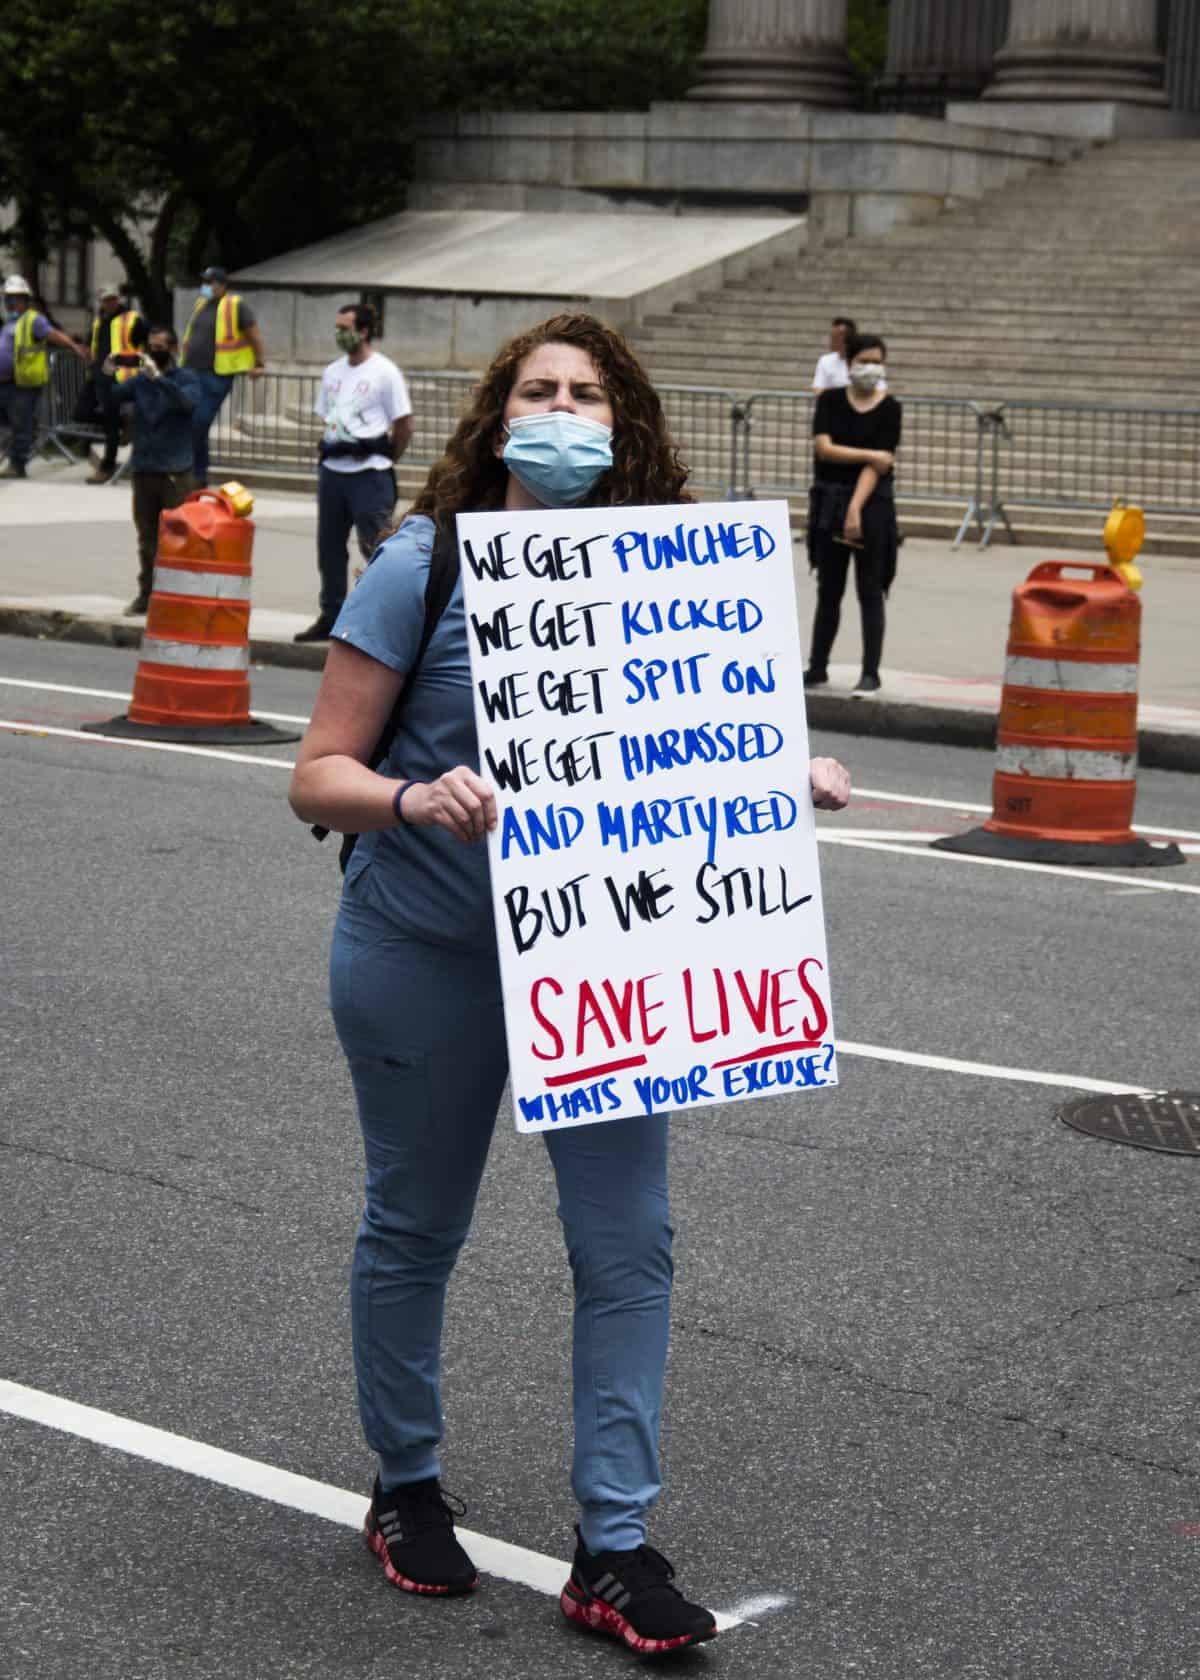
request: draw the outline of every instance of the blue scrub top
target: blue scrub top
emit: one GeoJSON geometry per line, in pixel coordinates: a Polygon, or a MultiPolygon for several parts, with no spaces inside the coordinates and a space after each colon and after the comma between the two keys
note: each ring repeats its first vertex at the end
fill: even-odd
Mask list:
{"type": "MultiPolygon", "coordinates": [[[[355,847],[346,875],[346,888],[375,908],[403,934],[460,950],[495,950],[495,937],[486,842],[465,845],[442,828],[401,826],[362,835],[355,847]]],[[[394,778],[430,782],[461,763],[479,771],[464,601],[459,579],[421,662],[400,728],[380,772],[394,778]]],[[[431,518],[414,514],[381,546],[339,614],[332,634],[397,672],[409,673],[417,656],[424,623],[424,599],[436,530],[431,518]]]]}

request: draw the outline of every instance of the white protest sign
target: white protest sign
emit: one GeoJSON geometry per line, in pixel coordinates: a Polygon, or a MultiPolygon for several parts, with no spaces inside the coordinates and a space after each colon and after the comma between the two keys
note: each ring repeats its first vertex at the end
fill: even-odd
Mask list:
{"type": "Polygon", "coordinates": [[[497,788],[500,821],[488,841],[517,1129],[536,1130],[831,1086],[837,1079],[787,505],[766,502],[461,514],[457,520],[482,772],[497,788]]]}

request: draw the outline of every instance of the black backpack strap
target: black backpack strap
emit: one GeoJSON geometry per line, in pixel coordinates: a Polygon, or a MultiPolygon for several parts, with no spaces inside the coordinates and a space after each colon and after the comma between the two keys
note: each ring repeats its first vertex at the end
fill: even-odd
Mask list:
{"type": "MultiPolygon", "coordinates": [[[[437,528],[424,597],[424,622],[416,656],[385,725],[366,761],[368,768],[375,769],[386,760],[402,721],[422,662],[452,594],[459,575],[459,554],[455,528],[452,522],[437,528]]],[[[343,837],[340,858],[343,873],[358,836],[349,833],[343,837]]],[[[311,831],[318,840],[324,840],[330,831],[321,825],[314,825],[311,831]]]]}

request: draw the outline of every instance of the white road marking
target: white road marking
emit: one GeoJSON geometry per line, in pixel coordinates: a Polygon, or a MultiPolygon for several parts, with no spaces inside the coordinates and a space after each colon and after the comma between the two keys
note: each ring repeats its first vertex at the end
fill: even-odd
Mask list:
{"type": "MultiPolygon", "coordinates": [[[[971,813],[992,814],[992,805],[922,796],[915,796],[871,788],[854,786],[852,798],[878,800],[885,803],[911,805],[971,813]]],[[[1135,827],[1148,834],[1200,841],[1200,831],[1193,831],[1154,824],[1149,820],[1135,819],[1135,827]]]]}
{"type": "Polygon", "coordinates": [[[294,761],[280,760],[220,749],[181,744],[138,740],[12,720],[0,720],[0,730],[26,735],[72,739],[95,745],[146,749],[255,765],[263,765],[290,770],[294,768],[294,761]]]}
{"type": "MultiPolygon", "coordinates": [[[[362,1528],[368,1502],[363,1496],[189,1438],[0,1378],[0,1411],[238,1491],[354,1529],[362,1528]]],[[[460,1527],[459,1534],[481,1571],[557,1598],[569,1573],[570,1563],[460,1527]]],[[[727,1630],[747,1620],[740,1606],[717,1614],[718,1627],[727,1630]]],[[[783,1601],[762,1597],[744,1601],[752,1606],[778,1608],[783,1601]]]]}
{"type": "Polygon", "coordinates": [[[741,1621],[754,1623],[754,1619],[780,1609],[786,1608],[792,1601],[786,1595],[776,1594],[762,1594],[741,1600],[727,1613],[741,1621]]]}
{"type": "MultiPolygon", "coordinates": [[[[884,790],[856,787],[853,794],[858,798],[879,800],[886,803],[911,805],[969,813],[992,814],[992,805],[930,797],[906,795],[884,790]]],[[[133,696],[122,692],[0,676],[0,686],[4,686],[114,700],[128,703],[133,696]]],[[[1139,821],[1137,826],[1148,834],[1200,841],[1200,832],[1163,826],[1139,821]]],[[[269,721],[307,725],[311,720],[308,715],[282,714],[259,710],[256,706],[254,714],[269,721]]],[[[933,838],[938,836],[922,834],[918,838],[933,838]]]]}
{"type": "Polygon", "coordinates": [[[927,847],[845,837],[822,830],[817,835],[819,842],[936,860],[947,860],[1089,881],[1095,884],[1116,884],[1122,886],[1135,886],[1150,891],[1162,891],[1200,895],[1200,885],[1190,885],[1178,882],[1111,874],[1103,870],[1033,863],[1024,861],[982,857],[969,854],[931,850],[927,847]]]}
{"type": "Polygon", "coordinates": [[[843,827],[838,815],[834,815],[817,830],[817,837],[819,841],[829,836],[844,841],[876,839],[875,840],[926,842],[945,837],[947,830],[884,829],[843,827]]]}
{"type": "MultiPolygon", "coordinates": [[[[1200,886],[1155,880],[1139,880],[1095,870],[979,857],[965,854],[930,851],[927,846],[903,844],[874,837],[877,831],[850,831],[835,833],[824,827],[817,831],[818,842],[941,860],[949,859],[962,862],[1058,875],[1096,884],[1134,885],[1147,891],[1163,890],[1189,894],[1200,894],[1200,886]]],[[[54,737],[81,741],[85,743],[159,751],[290,770],[294,768],[294,762],[215,748],[151,741],[144,741],[22,721],[0,719],[0,730],[25,735],[54,737]]]]}
{"type": "MultiPolygon", "coordinates": [[[[133,695],[124,692],[6,677],[0,676],[0,686],[13,687],[32,690],[114,700],[128,704],[133,695]]],[[[283,722],[307,725],[311,719],[306,715],[281,714],[263,711],[255,707],[255,715],[273,722],[283,722]]]]}
{"type": "Polygon", "coordinates": [[[1151,1087],[1104,1081],[1084,1076],[1017,1068],[909,1051],[842,1040],[837,1041],[838,1056],[846,1055],[992,1079],[1090,1091],[1105,1094],[1149,1094],[1151,1087]]]}

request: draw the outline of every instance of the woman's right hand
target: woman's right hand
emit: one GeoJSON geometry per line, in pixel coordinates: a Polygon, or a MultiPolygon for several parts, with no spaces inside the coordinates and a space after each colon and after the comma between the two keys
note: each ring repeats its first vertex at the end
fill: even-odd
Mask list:
{"type": "Polygon", "coordinates": [[[468,767],[460,765],[430,783],[415,783],[406,790],[401,801],[402,821],[412,826],[441,826],[465,844],[476,843],[497,826],[496,792],[489,783],[468,767]]]}
{"type": "Polygon", "coordinates": [[[884,450],[870,450],[864,452],[866,457],[866,464],[872,467],[882,476],[891,472],[894,465],[895,458],[892,452],[884,450]]]}

